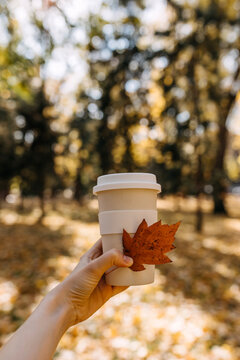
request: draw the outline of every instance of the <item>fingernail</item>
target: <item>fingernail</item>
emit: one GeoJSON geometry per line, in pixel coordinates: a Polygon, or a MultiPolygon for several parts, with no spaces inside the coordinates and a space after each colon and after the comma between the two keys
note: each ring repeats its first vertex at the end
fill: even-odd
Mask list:
{"type": "Polygon", "coordinates": [[[129,264],[133,263],[133,259],[132,258],[125,255],[123,257],[125,263],[129,264]]]}

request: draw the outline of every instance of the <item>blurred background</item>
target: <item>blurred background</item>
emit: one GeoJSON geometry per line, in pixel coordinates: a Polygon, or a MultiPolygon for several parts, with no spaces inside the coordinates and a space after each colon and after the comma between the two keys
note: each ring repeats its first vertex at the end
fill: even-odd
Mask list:
{"type": "Polygon", "coordinates": [[[97,203],[92,194],[97,177],[103,174],[119,172],[152,172],[163,187],[158,200],[159,217],[165,222],[172,223],[182,219],[176,242],[177,249],[169,255],[174,263],[158,267],[156,284],[131,288],[112,300],[90,319],[68,331],[62,339],[54,357],[59,360],[86,359],[121,360],[141,359],[156,360],[194,359],[234,360],[240,358],[240,278],[239,274],[240,236],[240,6],[239,0],[91,0],[87,1],[67,0],[0,0],[0,293],[0,346],[20,326],[45,294],[71,271],[80,257],[99,237],[97,203]]]}

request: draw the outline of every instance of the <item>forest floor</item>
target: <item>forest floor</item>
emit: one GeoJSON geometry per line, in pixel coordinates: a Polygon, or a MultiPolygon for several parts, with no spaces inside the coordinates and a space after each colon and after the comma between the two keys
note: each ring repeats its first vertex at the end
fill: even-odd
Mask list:
{"type": "MultiPolygon", "coordinates": [[[[113,298],[89,319],[80,324],[69,329],[60,342],[54,358],[58,360],[136,360],[140,359],[155,360],[236,360],[240,358],[240,197],[228,196],[226,202],[230,216],[216,216],[211,213],[212,203],[206,200],[202,203],[204,214],[204,224],[202,233],[198,234],[194,231],[196,203],[195,199],[182,199],[175,197],[168,197],[158,201],[159,219],[168,224],[183,220],[175,240],[176,249],[169,254],[173,263],[158,266],[155,283],[142,286],[130,287],[124,292],[113,298]]],[[[41,224],[37,222],[41,210],[31,200],[24,211],[18,212],[13,205],[4,205],[0,211],[0,345],[6,342],[13,332],[23,323],[45,294],[68,274],[73,269],[81,255],[99,238],[99,229],[97,219],[97,202],[92,200],[87,206],[81,207],[75,203],[68,201],[48,203],[46,215],[41,224]]]]}

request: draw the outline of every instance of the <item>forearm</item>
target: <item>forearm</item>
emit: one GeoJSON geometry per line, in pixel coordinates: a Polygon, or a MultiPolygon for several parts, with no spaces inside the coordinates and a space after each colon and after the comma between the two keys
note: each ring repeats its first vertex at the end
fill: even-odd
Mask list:
{"type": "Polygon", "coordinates": [[[58,343],[66,330],[71,326],[88,318],[94,313],[110,298],[126,289],[124,286],[113,286],[106,284],[104,277],[105,272],[113,266],[128,267],[132,265],[133,260],[123,255],[123,253],[116,249],[110,250],[102,255],[102,242],[100,238],[91,249],[81,258],[79,263],[73,271],[67,278],[48,294],[29,318],[18,330],[12,337],[8,343],[0,351],[0,360],[51,360],[58,343]]]}
{"type": "Polygon", "coordinates": [[[59,295],[55,292],[52,292],[44,299],[28,319],[16,332],[9,341],[0,351],[0,360],[51,360],[58,343],[70,324],[69,322],[71,315],[67,306],[61,306],[56,298],[59,295]]]}

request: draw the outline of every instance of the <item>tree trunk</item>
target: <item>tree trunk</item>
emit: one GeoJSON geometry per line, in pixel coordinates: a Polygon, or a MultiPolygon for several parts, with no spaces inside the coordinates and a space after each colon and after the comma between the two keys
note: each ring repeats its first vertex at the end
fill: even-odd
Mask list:
{"type": "MultiPolygon", "coordinates": [[[[198,170],[196,176],[197,196],[197,202],[196,221],[196,231],[200,233],[202,232],[203,224],[203,217],[201,205],[201,199],[203,192],[203,187],[204,181],[203,176],[202,161],[201,154],[199,154],[198,157],[198,170]]],[[[200,141],[199,144],[200,146],[200,141]]]]}
{"type": "MultiPolygon", "coordinates": [[[[203,217],[201,205],[201,197],[203,193],[204,179],[202,164],[202,152],[200,152],[200,147],[202,140],[200,136],[201,135],[197,135],[195,143],[195,150],[197,154],[197,165],[198,165],[196,174],[195,178],[196,188],[197,200],[197,204],[196,219],[195,228],[198,233],[202,232],[203,222],[203,217]]],[[[198,53],[195,53],[190,64],[190,73],[192,81],[192,92],[194,107],[194,114],[196,121],[197,125],[195,129],[196,130],[200,123],[199,103],[198,101],[199,97],[197,85],[196,86],[197,82],[195,78],[195,66],[198,61],[198,53]]]]}
{"type": "Polygon", "coordinates": [[[217,214],[225,214],[227,213],[226,210],[224,203],[224,194],[222,193],[217,192],[217,193],[213,195],[214,205],[214,213],[217,214]]]}
{"type": "Polygon", "coordinates": [[[103,174],[107,174],[110,170],[112,170],[114,165],[113,162],[113,158],[112,154],[115,138],[115,131],[112,130],[108,128],[107,120],[106,115],[102,120],[102,122],[98,130],[98,136],[97,151],[99,155],[100,161],[100,166],[103,173],[103,174]]]}
{"type": "Polygon", "coordinates": [[[128,133],[128,126],[125,124],[124,134],[125,140],[126,149],[123,157],[122,164],[126,171],[130,172],[134,171],[134,161],[132,157],[131,148],[132,144],[131,139],[128,133]]]}
{"type": "Polygon", "coordinates": [[[226,122],[227,114],[226,117],[221,123],[219,131],[219,146],[217,155],[216,164],[214,171],[216,174],[213,193],[214,207],[214,213],[217,214],[225,214],[227,213],[225,208],[224,201],[224,194],[226,193],[226,189],[224,169],[224,157],[226,149],[227,141],[227,135],[226,122]]]}
{"type": "Polygon", "coordinates": [[[24,210],[24,196],[22,195],[21,194],[20,199],[18,207],[18,211],[20,212],[23,212],[24,210]]]}
{"type": "Polygon", "coordinates": [[[77,174],[75,181],[75,188],[74,195],[74,199],[81,204],[83,201],[83,193],[82,188],[83,190],[83,185],[82,183],[80,171],[82,170],[78,169],[77,174]]]}
{"type": "Polygon", "coordinates": [[[2,208],[5,201],[5,199],[9,192],[9,188],[8,184],[2,184],[0,192],[0,209],[2,208]]]}
{"type": "Polygon", "coordinates": [[[38,194],[40,202],[41,215],[39,219],[40,224],[41,223],[43,218],[44,218],[46,214],[45,213],[44,198],[45,182],[46,182],[45,177],[44,169],[42,167],[39,171],[39,185],[38,194]]]}
{"type": "Polygon", "coordinates": [[[203,224],[203,215],[201,205],[201,194],[199,194],[197,198],[197,204],[196,221],[196,227],[195,227],[197,232],[201,233],[202,232],[203,224]]]}
{"type": "Polygon", "coordinates": [[[40,199],[40,204],[41,214],[40,221],[44,218],[46,214],[45,213],[45,208],[44,197],[43,192],[40,196],[39,201],[40,199]]]}
{"type": "MultiPolygon", "coordinates": [[[[227,131],[226,124],[227,118],[230,112],[235,100],[235,95],[230,92],[226,95],[223,95],[220,104],[220,115],[221,117],[219,133],[219,145],[216,160],[216,165],[214,170],[217,174],[215,183],[214,184],[213,201],[214,199],[214,213],[223,214],[227,213],[224,203],[224,199],[226,192],[226,183],[224,167],[224,158],[227,146],[227,136],[228,132],[227,131]]],[[[239,77],[240,69],[240,65],[235,74],[234,79],[236,82],[239,77]]]]}

